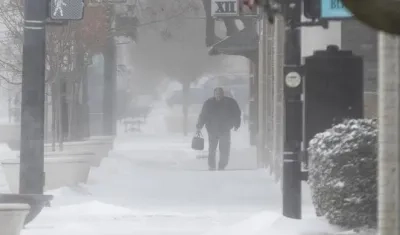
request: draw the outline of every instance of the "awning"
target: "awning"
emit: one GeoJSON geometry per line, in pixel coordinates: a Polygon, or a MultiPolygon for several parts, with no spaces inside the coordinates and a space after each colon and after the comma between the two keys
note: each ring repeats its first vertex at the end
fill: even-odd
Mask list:
{"type": "Polygon", "coordinates": [[[227,37],[221,41],[215,44],[211,47],[209,51],[209,55],[217,55],[221,54],[230,55],[237,55],[246,57],[255,62],[258,60],[258,52],[259,36],[254,28],[247,27],[232,36],[227,37]]]}

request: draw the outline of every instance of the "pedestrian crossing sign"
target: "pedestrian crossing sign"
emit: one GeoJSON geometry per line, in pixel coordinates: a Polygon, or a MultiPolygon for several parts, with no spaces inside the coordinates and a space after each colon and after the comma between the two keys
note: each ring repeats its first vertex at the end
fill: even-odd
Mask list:
{"type": "Polygon", "coordinates": [[[80,20],[83,18],[84,6],[84,2],[81,0],[51,0],[50,3],[50,18],[54,20],[80,20]]]}

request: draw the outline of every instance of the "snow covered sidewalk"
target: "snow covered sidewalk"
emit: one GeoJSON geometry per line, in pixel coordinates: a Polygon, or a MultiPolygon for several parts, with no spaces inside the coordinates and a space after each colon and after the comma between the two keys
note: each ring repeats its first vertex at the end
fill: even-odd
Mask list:
{"type": "MultiPolygon", "coordinates": [[[[206,159],[197,159],[195,152],[190,149],[190,138],[136,134],[120,136],[113,152],[102,163],[101,167],[92,169],[88,184],[73,188],[63,188],[48,193],[56,195],[51,208],[46,208],[35,221],[27,226],[22,235],[170,235],[237,235],[241,234],[250,235],[268,234],[273,235],[318,235],[303,233],[307,231],[333,231],[324,221],[316,220],[313,215],[308,196],[304,199],[305,214],[311,215],[309,219],[302,221],[287,220],[281,216],[281,199],[280,190],[266,170],[255,170],[256,162],[254,151],[236,145],[232,152],[232,160],[226,172],[208,172],[206,159]]],[[[4,181],[0,173],[0,183],[4,181]]]]}
{"type": "Polygon", "coordinates": [[[243,163],[233,159],[231,167],[232,171],[220,172],[207,172],[206,159],[196,159],[196,153],[190,149],[190,139],[140,135],[124,135],[117,140],[116,151],[111,153],[109,158],[105,159],[99,169],[92,168],[88,184],[75,188],[63,188],[49,193],[54,194],[55,198],[51,208],[46,208],[37,219],[24,230],[22,235],[72,234],[83,235],[119,235],[136,234],[141,235],[160,234],[164,235],[195,234],[203,234],[215,228],[223,226],[230,226],[250,217],[254,214],[268,209],[279,210],[279,203],[270,203],[279,197],[279,191],[271,190],[274,184],[263,170],[247,170],[255,168],[255,158],[250,152],[242,157],[243,163]]]}

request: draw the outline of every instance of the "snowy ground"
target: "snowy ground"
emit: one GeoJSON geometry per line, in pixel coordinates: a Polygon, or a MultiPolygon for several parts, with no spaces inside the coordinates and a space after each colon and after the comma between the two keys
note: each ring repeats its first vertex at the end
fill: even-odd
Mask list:
{"type": "MultiPolygon", "coordinates": [[[[298,222],[281,217],[281,196],[279,187],[266,170],[257,170],[254,150],[249,148],[245,128],[234,136],[231,162],[226,172],[207,172],[206,159],[196,159],[196,153],[190,149],[190,137],[172,136],[159,131],[154,131],[160,123],[160,116],[155,112],[144,134],[121,134],[117,139],[114,149],[102,163],[101,167],[92,169],[88,183],[75,188],[63,188],[47,193],[56,195],[51,208],[47,208],[23,231],[21,235],[193,235],[237,235],[241,234],[248,235],[324,235],[339,230],[330,226],[323,220],[315,218],[311,205],[307,186],[304,187],[303,208],[304,219],[298,222]]],[[[7,192],[7,185],[0,171],[0,191],[7,192]]],[[[16,155],[2,146],[1,157],[16,155]]]]}

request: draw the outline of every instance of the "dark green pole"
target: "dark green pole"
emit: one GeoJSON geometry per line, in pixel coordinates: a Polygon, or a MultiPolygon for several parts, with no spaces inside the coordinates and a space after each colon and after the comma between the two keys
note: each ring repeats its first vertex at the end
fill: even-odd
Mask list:
{"type": "MultiPolygon", "coordinates": [[[[285,107],[285,131],[283,165],[283,215],[293,219],[301,219],[301,163],[300,159],[302,138],[302,108],[301,91],[288,88],[285,83],[284,93],[285,107]]],[[[285,71],[299,71],[301,64],[301,33],[300,29],[301,17],[301,5],[302,1],[293,0],[289,0],[284,3],[284,15],[286,28],[285,43],[285,71]]]]}
{"type": "MultiPolygon", "coordinates": [[[[105,49],[103,54],[104,58],[104,78],[103,113],[103,135],[116,135],[116,110],[115,106],[116,102],[116,79],[117,71],[116,50],[116,46],[114,37],[110,36],[106,42],[105,49]]],[[[112,25],[114,14],[113,6],[110,6],[110,25],[112,25]]]]}
{"type": "Polygon", "coordinates": [[[21,137],[20,160],[20,187],[19,189],[21,194],[43,194],[44,186],[44,114],[45,88],[45,73],[46,39],[45,21],[47,17],[49,1],[45,0],[25,0],[24,7],[24,34],[22,76],[22,91],[21,114],[21,137]]]}

